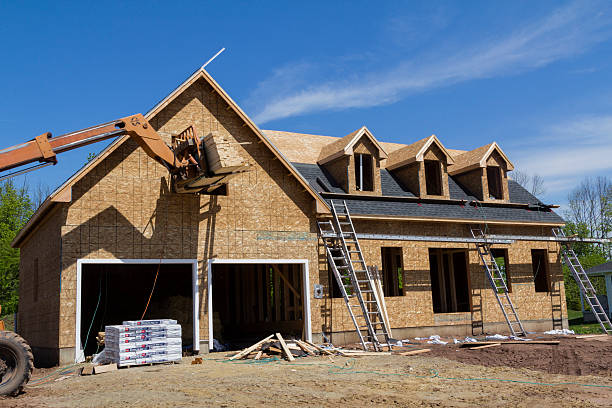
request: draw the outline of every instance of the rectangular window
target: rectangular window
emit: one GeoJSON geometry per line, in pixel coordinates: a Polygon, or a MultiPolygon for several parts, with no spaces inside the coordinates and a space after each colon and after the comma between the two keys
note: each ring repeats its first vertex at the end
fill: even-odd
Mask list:
{"type": "Polygon", "coordinates": [[[494,199],[503,199],[503,193],[501,175],[501,168],[494,166],[487,166],[487,177],[489,194],[489,198],[494,199]]]}
{"type": "Polygon", "coordinates": [[[373,178],[374,180],[373,161],[372,156],[368,154],[354,154],[355,166],[355,182],[356,190],[361,191],[373,191],[374,187],[373,178]]]}
{"type": "Polygon", "coordinates": [[[424,163],[425,170],[426,190],[427,195],[442,195],[442,183],[441,166],[439,161],[433,160],[425,160],[424,163]]]}
{"type": "MultiPolygon", "coordinates": [[[[329,286],[328,288],[330,298],[341,298],[343,297],[341,289],[335,276],[332,267],[328,261],[328,271],[329,286]]],[[[333,257],[342,257],[342,251],[339,249],[332,249],[331,252],[333,257]]],[[[346,264],[343,260],[336,260],[336,265],[341,266],[346,264]]],[[[345,283],[345,287],[350,284],[350,279],[344,277],[345,283]]],[[[342,269],[338,269],[340,274],[345,274],[346,270],[342,269]]],[[[351,291],[350,287],[345,289],[349,292],[351,291]]]]}
{"type": "Polygon", "coordinates": [[[453,250],[433,249],[429,248],[429,253],[431,285],[433,308],[434,313],[444,313],[467,312],[471,311],[469,286],[466,251],[462,250],[453,250]]]}
{"type": "Polygon", "coordinates": [[[535,291],[538,292],[549,292],[550,290],[549,274],[548,261],[548,255],[546,249],[531,249],[532,261],[532,269],[534,277],[535,291]]]}
{"type": "Polygon", "coordinates": [[[491,252],[495,260],[508,289],[508,292],[512,292],[511,278],[510,275],[507,249],[491,249],[491,252]]]}
{"type": "Polygon", "coordinates": [[[385,297],[396,296],[404,296],[403,281],[403,262],[402,247],[381,247],[382,265],[383,291],[385,297]]]}
{"type": "Polygon", "coordinates": [[[33,302],[37,302],[38,298],[39,279],[39,275],[38,258],[35,258],[33,264],[33,277],[32,284],[33,302]]]}

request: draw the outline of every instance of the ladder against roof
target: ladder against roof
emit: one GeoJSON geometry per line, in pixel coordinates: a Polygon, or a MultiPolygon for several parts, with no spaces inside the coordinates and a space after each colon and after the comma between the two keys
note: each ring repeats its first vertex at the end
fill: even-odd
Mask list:
{"type": "Polygon", "coordinates": [[[382,335],[390,351],[389,328],[384,317],[378,292],[374,286],[374,282],[366,265],[345,200],[338,203],[331,200],[331,206],[333,219],[328,221],[317,221],[320,235],[324,244],[329,264],[346,304],[360,341],[364,350],[368,350],[367,343],[371,342],[375,351],[382,351],[382,345],[379,339],[382,335]]]}
{"type": "MultiPolygon", "coordinates": [[[[597,293],[588,276],[584,270],[569,241],[560,241],[561,251],[563,262],[569,269],[573,277],[577,283],[579,289],[586,300],[594,315],[604,332],[609,335],[612,335],[612,324],[608,316],[605,312],[597,296],[597,293]]],[[[560,228],[553,228],[553,233],[556,238],[566,238],[564,231],[560,228]]]]}
{"type": "Polygon", "coordinates": [[[513,304],[510,298],[505,278],[502,274],[491,251],[491,244],[487,241],[486,237],[481,228],[477,227],[470,228],[473,238],[482,240],[481,242],[477,242],[476,245],[479,256],[486,274],[511,333],[515,336],[525,336],[526,333],[513,304]]]}

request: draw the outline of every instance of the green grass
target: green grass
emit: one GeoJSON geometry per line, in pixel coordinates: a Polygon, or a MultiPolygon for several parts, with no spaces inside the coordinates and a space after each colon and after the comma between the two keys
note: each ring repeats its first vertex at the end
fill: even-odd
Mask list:
{"type": "Polygon", "coordinates": [[[601,326],[597,323],[589,323],[587,324],[583,323],[583,316],[582,311],[568,309],[568,315],[569,329],[574,331],[577,334],[602,334],[601,326]]]}
{"type": "Polygon", "coordinates": [[[583,317],[582,311],[578,310],[574,310],[568,309],[568,320],[570,321],[570,325],[571,324],[573,320],[578,320],[578,318],[581,322],[583,317]]]}
{"type": "Polygon", "coordinates": [[[577,334],[602,334],[603,332],[600,325],[597,323],[593,323],[591,324],[585,324],[571,325],[570,324],[569,329],[574,331],[577,334]]]}

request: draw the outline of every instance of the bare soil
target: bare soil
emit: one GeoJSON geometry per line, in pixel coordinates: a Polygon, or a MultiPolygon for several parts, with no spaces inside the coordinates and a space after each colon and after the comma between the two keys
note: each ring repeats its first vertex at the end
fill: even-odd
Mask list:
{"type": "Polygon", "coordinates": [[[452,346],[425,345],[433,352],[414,356],[312,357],[297,359],[295,363],[280,361],[257,363],[250,361],[229,362],[223,352],[203,356],[203,364],[191,365],[192,357],[184,358],[182,364],[135,367],[93,376],[60,375],[50,370],[36,371],[30,386],[26,387],[26,392],[17,398],[0,398],[0,407],[113,407],[136,406],[140,407],[263,406],[333,406],[472,407],[476,406],[519,407],[550,406],[563,407],[612,405],[612,387],[610,341],[561,338],[560,346],[519,345],[470,350],[452,346]],[[36,381],[49,374],[48,381],[35,386],[36,381]]]}
{"type": "Polygon", "coordinates": [[[612,341],[611,336],[580,339],[573,337],[560,337],[545,337],[546,340],[552,339],[560,341],[559,345],[518,344],[520,345],[504,344],[499,347],[494,347],[477,350],[471,350],[454,346],[430,346],[433,355],[468,364],[490,367],[496,366],[501,367],[526,368],[548,373],[574,375],[594,375],[608,377],[612,377],[612,341]]]}

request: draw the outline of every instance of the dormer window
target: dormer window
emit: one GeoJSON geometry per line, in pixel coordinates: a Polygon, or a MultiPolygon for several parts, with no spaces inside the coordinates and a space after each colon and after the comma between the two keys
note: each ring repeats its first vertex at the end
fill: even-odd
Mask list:
{"type": "Polygon", "coordinates": [[[496,199],[500,200],[503,199],[503,193],[501,172],[500,168],[495,166],[487,166],[487,176],[489,196],[490,199],[496,199]]]}
{"type": "Polygon", "coordinates": [[[354,154],[355,166],[355,182],[356,190],[361,191],[374,191],[374,184],[373,179],[374,175],[373,168],[373,160],[371,155],[367,154],[354,154]]]}
{"type": "Polygon", "coordinates": [[[426,191],[427,195],[433,195],[442,196],[442,181],[441,166],[439,161],[433,160],[425,160],[424,162],[426,185],[426,191]]]}

